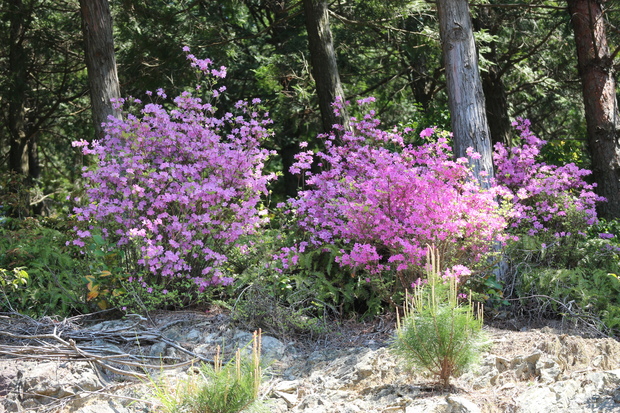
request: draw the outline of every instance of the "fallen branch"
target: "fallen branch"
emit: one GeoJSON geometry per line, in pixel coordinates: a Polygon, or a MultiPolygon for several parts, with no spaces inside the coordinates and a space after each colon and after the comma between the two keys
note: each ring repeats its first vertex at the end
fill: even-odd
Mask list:
{"type": "MultiPolygon", "coordinates": [[[[138,332],[139,322],[116,329],[104,331],[93,331],[83,330],[59,332],[59,327],[66,327],[65,323],[58,323],[51,320],[54,332],[39,334],[16,334],[8,331],[0,330],[0,335],[15,341],[28,341],[23,345],[6,345],[0,344],[0,355],[23,359],[50,360],[84,361],[94,363],[105,369],[117,374],[143,379],[149,378],[144,374],[138,371],[175,369],[202,362],[213,364],[213,360],[201,356],[166,338],[162,335],[161,330],[178,322],[172,322],[161,328],[138,332]],[[133,355],[119,352],[103,347],[78,346],[77,341],[103,340],[110,342],[136,343],[138,345],[145,343],[162,342],[190,356],[189,360],[172,364],[153,364],[141,362],[133,355]],[[125,370],[118,366],[131,368],[131,370],[125,370]]],[[[30,324],[34,323],[37,330],[51,326],[42,326],[42,323],[29,318],[30,324]]]]}

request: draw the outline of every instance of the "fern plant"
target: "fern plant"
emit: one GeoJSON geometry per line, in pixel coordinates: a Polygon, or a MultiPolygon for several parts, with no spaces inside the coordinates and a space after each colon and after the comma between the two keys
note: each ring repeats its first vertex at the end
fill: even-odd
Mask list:
{"type": "Polygon", "coordinates": [[[85,301],[85,287],[80,276],[86,265],[74,248],[66,245],[67,238],[65,234],[57,230],[43,226],[38,220],[30,219],[18,228],[14,229],[0,227],[0,267],[11,273],[17,269],[26,271],[28,275],[27,281],[22,275],[19,282],[9,289],[4,289],[4,299],[0,304],[0,311],[14,311],[36,317],[53,314],[61,317],[91,311],[85,301]]]}

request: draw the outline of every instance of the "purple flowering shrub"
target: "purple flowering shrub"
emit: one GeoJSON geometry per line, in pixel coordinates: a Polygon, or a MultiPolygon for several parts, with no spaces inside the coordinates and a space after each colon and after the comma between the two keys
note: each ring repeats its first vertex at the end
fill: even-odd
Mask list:
{"type": "MultiPolygon", "coordinates": [[[[367,281],[391,272],[399,278],[403,287],[408,288],[414,280],[423,275],[427,245],[435,245],[441,257],[443,270],[464,263],[472,267],[486,262],[485,257],[492,252],[494,243],[504,241],[504,229],[508,223],[496,200],[502,189],[482,190],[472,174],[466,158],[454,160],[446,136],[439,136],[436,141],[417,146],[407,145],[403,134],[397,130],[383,131],[372,110],[361,119],[351,118],[352,131],[336,131],[322,136],[326,150],[320,152],[302,151],[290,171],[305,175],[306,190],[300,191],[298,198],[289,200],[288,208],[298,216],[298,226],[308,234],[308,240],[282,252],[284,268],[296,263],[298,253],[303,253],[307,249],[336,245],[340,248],[336,260],[342,266],[360,270],[368,276],[367,281]],[[311,172],[313,163],[322,169],[316,173],[311,172]]],[[[470,274],[467,268],[459,266],[453,270],[463,276],[470,274]]],[[[438,132],[431,128],[424,131],[421,136],[430,136],[438,132]]],[[[357,102],[364,105],[370,99],[357,102]]]]}
{"type": "Polygon", "coordinates": [[[519,119],[512,124],[520,131],[522,145],[509,148],[500,143],[495,144],[494,159],[496,170],[496,183],[510,191],[513,199],[513,208],[510,229],[517,234],[541,237],[545,240],[550,241],[575,234],[584,234],[588,227],[596,223],[597,219],[595,207],[597,202],[605,201],[593,192],[595,184],[588,184],[583,178],[592,172],[579,168],[572,163],[561,166],[549,165],[539,160],[540,150],[547,143],[533,135],[529,128],[531,123],[525,119],[519,119]]]}
{"type": "Polygon", "coordinates": [[[605,200],[594,193],[594,186],[587,183],[583,178],[591,173],[570,163],[562,166],[548,165],[540,161],[540,151],[546,142],[531,134],[529,120],[518,119],[513,125],[519,130],[523,141],[522,145],[508,149],[501,144],[496,144],[494,158],[497,170],[496,176],[497,184],[505,186],[512,194],[513,204],[513,214],[509,231],[519,236],[519,242],[513,244],[507,253],[508,261],[514,264],[505,281],[512,284],[511,290],[518,297],[525,297],[524,305],[530,308],[536,305],[542,315],[545,311],[554,316],[563,313],[570,302],[575,313],[588,313],[589,317],[599,318],[605,328],[620,328],[617,318],[620,308],[614,298],[620,289],[620,285],[612,275],[619,269],[618,250],[610,241],[615,236],[604,229],[606,223],[598,221],[595,209],[596,203],[605,200]],[[542,297],[553,297],[552,303],[542,297]]]}
{"type": "MultiPolygon", "coordinates": [[[[267,193],[267,183],[275,176],[263,172],[264,163],[270,153],[259,145],[269,134],[270,118],[254,109],[259,100],[248,103],[240,100],[235,106],[239,114],[226,113],[217,117],[215,103],[225,87],[216,87],[216,79],[225,77],[225,68],[214,69],[210,60],[200,60],[188,53],[191,65],[205,77],[211,89],[204,92],[198,86],[194,92],[185,91],[166,106],[156,103],[143,104],[137,99],[122,99],[116,103],[125,111],[123,120],[111,118],[105,126],[106,134],[104,139],[89,144],[85,141],[75,142],[73,146],[81,146],[84,154],[95,155],[95,166],[83,171],[87,204],[75,209],[76,216],[87,225],[77,232],[78,236],[74,243],[81,246],[95,234],[100,234],[108,242],[134,254],[136,266],[152,276],[192,279],[201,291],[210,286],[230,284],[233,280],[221,270],[227,259],[227,251],[236,246],[245,235],[252,234],[267,220],[266,211],[261,204],[261,196],[267,193]],[[128,108],[129,103],[140,109],[137,113],[128,108]],[[198,94],[208,97],[203,100],[198,94]]],[[[160,89],[157,93],[158,99],[166,100],[165,92],[160,89]]],[[[142,279],[143,287],[148,288],[147,281],[142,279]]]]}

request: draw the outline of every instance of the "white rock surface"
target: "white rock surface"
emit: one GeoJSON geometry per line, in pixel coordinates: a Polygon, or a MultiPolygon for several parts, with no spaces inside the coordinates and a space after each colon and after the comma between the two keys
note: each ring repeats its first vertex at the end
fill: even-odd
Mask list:
{"type": "MultiPolygon", "coordinates": [[[[372,347],[361,346],[348,348],[328,347],[304,352],[268,335],[262,337],[264,357],[269,361],[262,397],[272,413],[386,413],[390,412],[421,413],[493,413],[497,412],[550,413],[620,412],[620,343],[610,339],[585,339],[580,337],[533,331],[529,332],[496,332],[495,345],[484,355],[477,369],[453,380],[453,387],[446,392],[432,386],[430,380],[419,371],[408,372],[386,347],[374,340],[372,347]]],[[[5,358],[0,360],[0,413],[29,411],[56,406],[59,413],[131,413],[157,411],[151,385],[147,382],[133,382],[94,368],[87,362],[38,362],[5,358]]],[[[206,331],[207,324],[177,323],[165,333],[166,341],[155,342],[139,349],[140,354],[182,357],[183,352],[171,344],[189,346],[194,353],[209,358],[219,344],[230,354],[237,347],[244,347],[252,340],[252,333],[231,329],[206,331]]],[[[168,381],[195,380],[195,376],[181,370],[165,373],[168,381]]],[[[92,331],[104,332],[106,328],[125,328],[122,323],[108,322],[107,325],[93,327],[92,331]]]]}

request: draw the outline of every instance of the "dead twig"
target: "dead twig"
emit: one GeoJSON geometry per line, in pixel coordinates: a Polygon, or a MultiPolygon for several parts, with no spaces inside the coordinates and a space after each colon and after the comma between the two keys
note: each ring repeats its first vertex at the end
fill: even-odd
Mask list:
{"type": "Polygon", "coordinates": [[[0,329],[0,335],[16,342],[27,342],[20,345],[13,344],[9,345],[0,344],[0,355],[24,359],[82,361],[94,363],[102,368],[117,374],[142,379],[149,378],[146,374],[139,371],[176,369],[200,362],[213,363],[213,361],[197,354],[166,338],[162,335],[161,330],[179,322],[174,321],[161,328],[142,331],[139,321],[127,326],[104,331],[75,330],[71,331],[58,331],[67,327],[65,322],[60,323],[53,320],[46,320],[46,322],[36,321],[30,318],[26,318],[27,322],[33,326],[35,331],[54,327],[52,333],[32,334],[18,334],[0,329]],[[100,346],[79,346],[78,342],[91,342],[97,340],[116,343],[134,343],[138,345],[144,343],[162,342],[190,356],[189,360],[172,364],[155,364],[140,362],[136,356],[100,346]]]}

